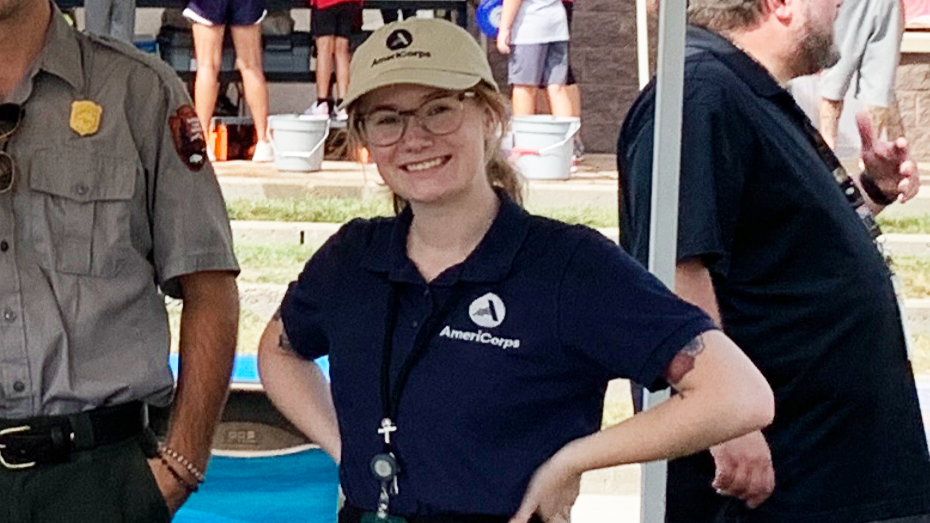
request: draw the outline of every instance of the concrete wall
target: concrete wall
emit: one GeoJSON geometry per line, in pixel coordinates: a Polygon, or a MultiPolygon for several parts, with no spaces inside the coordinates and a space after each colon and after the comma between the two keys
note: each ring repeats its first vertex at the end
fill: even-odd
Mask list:
{"type": "Polygon", "coordinates": [[[930,161],[930,53],[904,53],[901,57],[901,61],[897,75],[897,94],[906,136],[911,144],[911,155],[918,160],[930,161]]]}

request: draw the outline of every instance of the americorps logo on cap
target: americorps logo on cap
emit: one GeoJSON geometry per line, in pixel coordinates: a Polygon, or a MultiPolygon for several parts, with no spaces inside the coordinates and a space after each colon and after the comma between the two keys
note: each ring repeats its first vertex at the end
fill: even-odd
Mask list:
{"type": "Polygon", "coordinates": [[[469,315],[472,321],[480,327],[491,328],[499,326],[504,320],[506,313],[506,308],[502,300],[495,293],[488,293],[473,301],[469,308],[469,315]]]}
{"type": "Polygon", "coordinates": [[[390,49],[396,51],[408,47],[413,43],[413,39],[411,33],[404,29],[399,29],[392,32],[388,37],[386,41],[386,46],[390,49]]]}

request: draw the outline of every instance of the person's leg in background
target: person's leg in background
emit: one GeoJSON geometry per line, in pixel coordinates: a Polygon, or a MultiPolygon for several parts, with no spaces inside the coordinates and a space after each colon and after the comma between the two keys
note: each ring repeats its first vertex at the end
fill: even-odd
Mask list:
{"type": "Polygon", "coordinates": [[[219,86],[218,77],[221,68],[223,40],[225,29],[225,25],[206,25],[200,22],[195,22],[192,27],[195,56],[197,63],[194,91],[194,104],[198,118],[205,133],[209,131],[219,86]]]}
{"type": "Polygon", "coordinates": [[[568,56],[568,41],[542,43],[545,53],[542,79],[545,84],[551,110],[553,115],[567,117],[574,116],[572,103],[567,88],[568,56]]]}
{"type": "Polygon", "coordinates": [[[118,0],[113,3],[111,14],[110,36],[127,42],[132,44],[135,33],[136,9],[136,0],[118,0]]]}
{"type": "Polygon", "coordinates": [[[110,13],[115,0],[85,0],[84,4],[85,12],[85,29],[89,32],[100,35],[110,35],[111,18],[110,13]]]}
{"type": "MultiPolygon", "coordinates": [[[[581,98],[580,89],[577,83],[571,64],[571,41],[569,39],[568,64],[566,86],[567,91],[572,107],[572,116],[581,117],[581,98]]],[[[573,146],[573,162],[576,163],[582,160],[584,149],[580,132],[575,135],[573,146]]],[[[571,28],[573,14],[574,0],[562,1],[566,14],[569,31],[569,36],[571,40],[571,28]]]]}
{"type": "Polygon", "coordinates": [[[535,114],[538,87],[543,81],[543,73],[545,65],[547,44],[511,44],[508,65],[508,80],[512,87],[512,113],[517,116],[535,114]]]}
{"type": "Polygon", "coordinates": [[[242,77],[245,100],[253,119],[257,136],[259,140],[252,161],[268,162],[273,160],[273,151],[270,145],[267,131],[269,107],[269,98],[267,85],[263,71],[262,62],[262,45],[260,24],[256,23],[252,25],[231,25],[230,29],[236,53],[236,66],[242,77]]]}
{"type": "Polygon", "coordinates": [[[332,35],[320,35],[315,38],[317,55],[315,72],[317,100],[311,112],[316,115],[329,115],[332,108],[330,105],[330,84],[332,76],[334,63],[334,53],[336,36],[332,35]]]}
{"type": "Polygon", "coordinates": [[[854,2],[844,2],[839,9],[834,26],[836,43],[840,52],[840,59],[836,64],[821,73],[820,82],[821,103],[820,108],[820,131],[825,141],[831,148],[835,149],[838,131],[838,124],[843,108],[843,102],[853,77],[856,73],[868,42],[872,35],[872,25],[868,20],[869,5],[873,0],[861,0],[854,2]]]}
{"type": "MultiPolygon", "coordinates": [[[[336,85],[335,102],[337,107],[341,103],[346,94],[350,78],[350,63],[351,59],[350,48],[350,38],[352,34],[360,30],[361,4],[353,1],[339,4],[333,7],[336,12],[336,23],[334,39],[334,54],[336,78],[336,85]]],[[[348,118],[343,108],[335,111],[335,118],[344,120],[348,118]]]]}

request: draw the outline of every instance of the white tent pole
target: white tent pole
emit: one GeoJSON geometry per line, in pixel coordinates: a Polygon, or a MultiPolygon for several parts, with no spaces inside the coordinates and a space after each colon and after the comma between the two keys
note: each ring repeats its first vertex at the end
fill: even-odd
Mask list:
{"type": "Polygon", "coordinates": [[[642,90],[650,80],[649,61],[649,46],[648,29],[647,0],[636,0],[637,51],[638,77],[640,90],[642,90]]]}
{"type": "MultiPolygon", "coordinates": [[[[674,289],[677,238],[681,136],[686,16],[686,0],[660,0],[656,104],[651,203],[649,269],[668,287],[674,289]]],[[[665,519],[667,462],[655,462],[644,465],[642,470],[641,517],[642,523],[663,523],[665,519]]],[[[668,398],[670,392],[666,390],[658,393],[645,393],[644,408],[651,408],[668,398]]]]}

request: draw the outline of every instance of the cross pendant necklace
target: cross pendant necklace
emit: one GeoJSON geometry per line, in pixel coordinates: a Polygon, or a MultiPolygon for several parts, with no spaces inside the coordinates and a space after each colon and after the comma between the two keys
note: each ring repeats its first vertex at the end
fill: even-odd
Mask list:
{"type": "Polygon", "coordinates": [[[391,445],[391,434],[397,431],[398,427],[395,425],[391,419],[386,417],[381,420],[380,428],[376,431],[383,436],[385,445],[391,445]]]}

